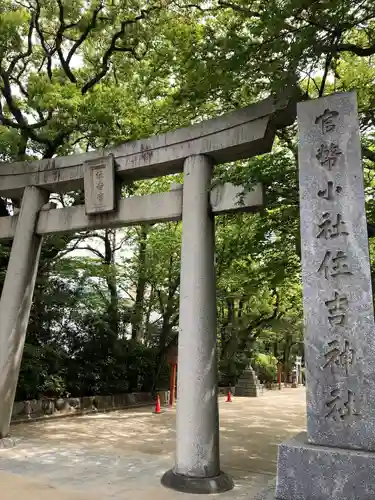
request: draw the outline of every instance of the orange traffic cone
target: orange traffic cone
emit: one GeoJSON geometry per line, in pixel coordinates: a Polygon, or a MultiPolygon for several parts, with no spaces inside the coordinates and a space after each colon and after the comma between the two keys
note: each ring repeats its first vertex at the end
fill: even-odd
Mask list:
{"type": "Polygon", "coordinates": [[[232,402],[231,392],[229,391],[228,390],[228,394],[226,402],[232,402]]]}
{"type": "Polygon", "coordinates": [[[158,394],[157,396],[156,403],[154,413],[156,414],[160,414],[161,412],[160,400],[160,396],[158,394]]]}

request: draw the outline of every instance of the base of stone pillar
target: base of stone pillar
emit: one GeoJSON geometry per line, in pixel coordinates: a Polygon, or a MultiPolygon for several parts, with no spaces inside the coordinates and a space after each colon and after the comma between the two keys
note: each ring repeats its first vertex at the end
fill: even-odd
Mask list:
{"type": "Polygon", "coordinates": [[[306,433],[302,433],[279,445],[278,458],[276,492],[272,494],[267,490],[264,495],[259,497],[259,500],[269,500],[273,498],[279,500],[351,500],[355,499],[366,500],[375,500],[375,453],[365,451],[336,448],[308,444],[306,433]]]}
{"type": "Polygon", "coordinates": [[[6,438],[0,438],[0,449],[7,449],[16,446],[16,442],[13,438],[9,437],[4,437],[6,438]]]}
{"type": "Polygon", "coordinates": [[[161,479],[161,484],[166,487],[183,493],[202,494],[207,494],[220,493],[230,490],[235,486],[232,480],[229,476],[222,472],[217,476],[204,478],[187,476],[175,473],[173,469],[171,469],[164,474],[161,479]]]}
{"type": "Polygon", "coordinates": [[[276,478],[270,485],[255,496],[253,500],[275,500],[276,482],[276,478]]]}

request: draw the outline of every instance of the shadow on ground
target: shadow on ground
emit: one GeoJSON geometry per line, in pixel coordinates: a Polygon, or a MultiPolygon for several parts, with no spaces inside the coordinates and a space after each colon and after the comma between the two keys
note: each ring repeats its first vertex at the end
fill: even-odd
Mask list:
{"type": "MultiPolygon", "coordinates": [[[[225,398],[220,398],[220,439],[222,467],[254,472],[275,473],[277,445],[289,436],[294,435],[305,429],[305,402],[303,389],[285,389],[281,391],[270,391],[257,398],[233,398],[233,403],[225,403],[225,398]]],[[[136,409],[38,422],[14,426],[14,433],[21,438],[42,439],[45,444],[54,445],[79,445],[92,448],[112,448],[117,453],[128,453],[134,451],[140,453],[153,454],[173,457],[175,445],[175,410],[165,409],[161,415],[154,414],[151,406],[136,409]]]]}

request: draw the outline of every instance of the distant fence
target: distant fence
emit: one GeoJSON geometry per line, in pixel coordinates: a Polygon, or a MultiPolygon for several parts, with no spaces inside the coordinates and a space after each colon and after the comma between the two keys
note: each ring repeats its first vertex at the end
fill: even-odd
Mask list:
{"type": "MultiPolygon", "coordinates": [[[[139,392],[134,393],[129,393],[101,396],[72,397],[51,399],[47,398],[36,400],[19,401],[14,403],[12,414],[12,423],[19,423],[52,417],[65,417],[90,413],[103,412],[140,406],[152,405],[155,401],[151,393],[139,392]]],[[[218,395],[227,395],[228,391],[235,395],[235,387],[218,387],[218,395]]],[[[160,400],[162,405],[169,403],[169,391],[159,391],[160,400]]],[[[273,384],[267,389],[278,389],[277,384],[273,384]]]]}
{"type": "MultiPolygon", "coordinates": [[[[90,413],[110,411],[137,406],[153,404],[154,400],[151,393],[138,392],[136,393],[130,393],[105,396],[95,396],[46,399],[22,401],[14,403],[12,414],[12,423],[18,423],[38,419],[42,419],[52,417],[57,417],[79,415],[90,413]]],[[[169,400],[169,391],[159,391],[161,404],[166,404],[169,400]]]]}

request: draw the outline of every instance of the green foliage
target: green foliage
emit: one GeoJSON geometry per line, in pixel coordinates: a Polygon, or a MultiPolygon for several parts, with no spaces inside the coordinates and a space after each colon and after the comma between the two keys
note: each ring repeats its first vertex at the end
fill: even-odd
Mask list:
{"type": "MultiPolygon", "coordinates": [[[[24,3],[3,0],[0,7],[0,161],[9,161],[69,154],[114,145],[194,123],[280,92],[288,84],[298,85],[302,100],[357,88],[363,147],[368,222],[375,223],[375,178],[374,105],[375,3],[370,1],[331,0],[322,2],[239,0],[205,2],[178,0],[124,1],[28,0],[24,3]]],[[[37,397],[42,393],[50,396],[121,392],[140,388],[148,390],[169,386],[166,354],[170,344],[177,341],[181,224],[175,222],[142,227],[45,238],[18,388],[17,399],[37,397]]],[[[303,335],[300,272],[299,211],[296,125],[279,131],[271,153],[233,164],[221,165],[214,170],[214,183],[228,181],[247,187],[261,181],[265,187],[266,207],[258,214],[227,215],[216,219],[217,331],[221,383],[233,383],[250,362],[267,382],[275,379],[275,358],[282,364],[286,376],[291,371],[295,355],[302,355],[303,335]]],[[[128,184],[122,188],[126,196],[168,191],[170,182],[183,182],[182,174],[165,178],[128,184]]],[[[0,278],[4,280],[9,244],[0,246],[0,278]]],[[[63,204],[81,203],[80,192],[58,199],[63,204]]],[[[6,204],[1,204],[1,216],[8,214],[6,204]]]]}
{"type": "Polygon", "coordinates": [[[66,383],[64,379],[59,375],[48,375],[39,389],[42,394],[55,397],[60,397],[66,395],[66,383]]]}
{"type": "Polygon", "coordinates": [[[62,396],[66,391],[66,378],[68,357],[65,352],[56,345],[45,345],[37,346],[27,342],[24,349],[22,365],[17,390],[16,399],[20,400],[40,398],[42,395],[50,397],[55,397],[62,396]]]}
{"type": "Polygon", "coordinates": [[[261,383],[271,383],[276,382],[277,378],[277,360],[274,356],[261,353],[257,353],[253,361],[253,366],[256,372],[261,383]]]}

